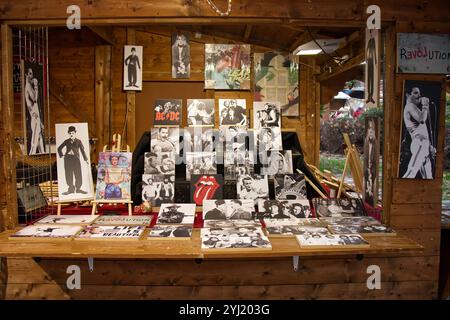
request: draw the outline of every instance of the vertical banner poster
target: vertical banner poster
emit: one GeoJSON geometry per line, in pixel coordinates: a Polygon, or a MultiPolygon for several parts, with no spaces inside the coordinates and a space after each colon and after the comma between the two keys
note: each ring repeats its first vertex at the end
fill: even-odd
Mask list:
{"type": "Polygon", "coordinates": [[[143,53],[143,47],[134,45],[125,45],[124,48],[124,69],[123,76],[124,74],[123,83],[123,90],[130,91],[142,91],[142,67],[143,63],[142,59],[143,53]]]}
{"type": "Polygon", "coordinates": [[[172,36],[172,78],[178,79],[181,78],[190,78],[190,52],[189,35],[184,33],[173,33],[172,36]]]}
{"type": "Polygon", "coordinates": [[[365,48],[365,56],[366,60],[365,69],[365,104],[367,109],[378,107],[379,95],[379,83],[380,67],[379,44],[379,30],[375,29],[366,29],[365,48]]]}
{"type": "Polygon", "coordinates": [[[442,87],[441,81],[434,81],[405,80],[403,90],[403,101],[399,166],[398,174],[399,178],[416,179],[434,179],[435,175],[437,141],[439,125],[439,117],[442,87]]]}
{"type": "Polygon", "coordinates": [[[60,202],[68,202],[93,199],[94,195],[90,156],[90,152],[88,132],[88,123],[62,123],[64,124],[55,124],[57,155],[58,196],[60,202]]]}
{"type": "Polygon", "coordinates": [[[376,206],[378,198],[378,165],[379,161],[380,129],[380,118],[368,117],[365,120],[365,129],[364,152],[364,194],[363,192],[364,201],[372,207],[376,206]]]}
{"type": "Polygon", "coordinates": [[[33,62],[22,60],[23,96],[23,119],[25,135],[25,149],[27,155],[37,155],[46,153],[44,134],[45,125],[44,100],[44,72],[43,65],[36,62],[33,62]]]}

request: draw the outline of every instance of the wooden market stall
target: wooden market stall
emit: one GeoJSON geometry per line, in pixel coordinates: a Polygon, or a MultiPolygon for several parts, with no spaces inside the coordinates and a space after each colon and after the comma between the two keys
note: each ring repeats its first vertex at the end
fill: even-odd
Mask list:
{"type": "MultiPolygon", "coordinates": [[[[308,163],[319,165],[321,83],[348,70],[363,60],[363,42],[367,16],[365,2],[358,0],[347,3],[324,1],[258,1],[234,0],[230,17],[219,17],[205,1],[136,1],[102,0],[80,3],[82,30],[70,30],[65,27],[67,17],[66,8],[75,1],[33,1],[19,2],[10,0],[0,3],[1,40],[1,86],[0,150],[1,156],[0,231],[7,231],[0,235],[0,298],[13,299],[37,298],[42,299],[145,298],[158,299],[289,299],[293,298],[370,299],[434,299],[438,297],[441,195],[442,190],[444,133],[444,108],[441,109],[438,141],[436,179],[419,182],[397,178],[402,108],[402,84],[405,79],[437,80],[443,83],[442,98],[444,102],[444,76],[396,74],[396,38],[398,32],[450,33],[450,10],[447,1],[374,1],[380,6],[384,48],[384,130],[383,221],[398,232],[398,238],[372,238],[374,246],[369,250],[342,252],[305,252],[287,240],[274,242],[274,252],[262,254],[211,256],[200,252],[198,240],[171,247],[142,245],[135,249],[111,245],[96,249],[91,245],[30,244],[25,247],[7,240],[7,235],[17,227],[16,164],[15,138],[21,128],[14,101],[13,80],[13,35],[16,28],[48,27],[49,86],[51,111],[51,122],[88,122],[92,136],[97,139],[96,148],[109,142],[113,133],[123,131],[125,142],[134,148],[146,127],[144,119],[149,118],[148,108],[156,92],[179,92],[177,96],[185,98],[191,92],[210,98],[236,97],[246,99],[249,106],[254,99],[251,91],[232,92],[204,89],[204,43],[252,43],[252,53],[272,50],[291,52],[299,45],[310,41],[312,37],[346,37],[346,45],[339,49],[341,54],[348,54],[350,59],[342,66],[329,68],[330,57],[300,57],[300,116],[283,118],[282,126],[287,130],[296,130],[308,163]],[[143,68],[144,90],[140,93],[122,91],[123,47],[126,43],[144,45],[145,58],[143,68]],[[174,30],[191,33],[191,78],[172,80],[170,65],[171,34],[174,30]],[[67,265],[79,264],[83,271],[83,283],[89,290],[68,290],[65,286],[67,265]],[[367,266],[378,265],[382,271],[382,286],[380,290],[369,290],[366,285],[367,266]],[[87,257],[95,259],[93,272],[88,271],[87,257]],[[300,257],[298,271],[293,271],[293,257],[300,257]]],[[[220,0],[217,5],[226,9],[227,1],[220,0]]],[[[100,150],[93,148],[92,157],[100,150]]]]}

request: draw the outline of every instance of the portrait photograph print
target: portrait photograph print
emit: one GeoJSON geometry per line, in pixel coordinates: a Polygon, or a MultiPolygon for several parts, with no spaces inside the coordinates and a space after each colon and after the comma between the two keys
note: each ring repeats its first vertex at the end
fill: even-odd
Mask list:
{"type": "Polygon", "coordinates": [[[151,128],[151,139],[150,143],[151,147],[151,152],[158,154],[170,152],[175,154],[179,154],[179,139],[180,137],[179,128],[175,127],[160,127],[156,128],[151,128]]]}
{"type": "Polygon", "coordinates": [[[215,174],[217,173],[216,156],[215,152],[186,152],[186,180],[190,181],[192,175],[202,175],[215,174]]]}
{"type": "Polygon", "coordinates": [[[254,137],[255,151],[259,152],[263,152],[271,150],[283,150],[281,130],[279,127],[263,127],[265,128],[256,129],[254,132],[254,137]]]}
{"type": "Polygon", "coordinates": [[[434,179],[435,175],[437,143],[439,124],[439,117],[442,87],[441,82],[432,81],[405,80],[403,88],[403,103],[399,165],[398,174],[398,178],[411,179],[434,179]]]}
{"type": "Polygon", "coordinates": [[[144,157],[144,173],[146,174],[175,175],[175,152],[160,152],[156,153],[152,152],[145,152],[144,157]]]}
{"type": "Polygon", "coordinates": [[[365,69],[365,81],[366,85],[365,96],[365,104],[366,108],[371,108],[378,107],[379,93],[380,58],[379,51],[379,31],[376,29],[366,29],[365,42],[365,56],[366,60],[365,69]]]}
{"type": "Polygon", "coordinates": [[[215,99],[187,99],[187,122],[188,126],[214,126],[215,122],[215,99]]]}
{"type": "Polygon", "coordinates": [[[184,225],[156,225],[150,229],[148,240],[156,239],[161,240],[165,239],[168,240],[175,240],[190,239],[192,234],[192,226],[184,225]]]}
{"type": "Polygon", "coordinates": [[[246,99],[219,99],[219,125],[247,126],[246,103],[246,99]]]}
{"type": "Polygon", "coordinates": [[[175,183],[175,175],[144,174],[142,177],[143,184],[142,187],[142,200],[151,203],[151,205],[157,207],[161,205],[161,203],[174,203],[175,183]]]}
{"type": "Polygon", "coordinates": [[[172,33],[171,40],[172,38],[172,78],[176,79],[183,78],[190,78],[190,52],[189,35],[186,33],[172,33]]]}
{"type": "Polygon", "coordinates": [[[45,139],[44,135],[45,123],[44,89],[44,69],[43,65],[36,62],[33,62],[22,60],[22,64],[23,94],[23,111],[25,138],[24,152],[28,155],[36,155],[46,153],[45,139]]]}
{"type": "Polygon", "coordinates": [[[58,187],[58,193],[59,201],[75,201],[93,199],[94,197],[93,181],[91,169],[88,123],[65,123],[55,125],[56,141],[57,153],[56,151],[57,165],[58,187]]]}
{"type": "Polygon", "coordinates": [[[296,174],[279,174],[274,176],[275,199],[279,200],[294,200],[307,199],[307,195],[306,182],[304,175],[295,173],[296,174]]]}
{"type": "Polygon", "coordinates": [[[246,44],[205,44],[205,89],[243,90],[250,90],[250,85],[251,62],[250,55],[250,45],[246,44]]]}
{"type": "Polygon", "coordinates": [[[123,85],[123,90],[128,91],[142,91],[142,82],[143,50],[143,46],[131,45],[125,45],[124,48],[123,85]]]}
{"type": "Polygon", "coordinates": [[[269,193],[268,179],[267,175],[244,175],[237,177],[237,184],[236,184],[238,199],[250,199],[254,200],[259,199],[268,199],[269,193]]]}
{"type": "Polygon", "coordinates": [[[180,126],[182,119],[182,99],[155,99],[154,110],[153,126],[180,126]]]}
{"type": "Polygon", "coordinates": [[[363,194],[365,202],[374,207],[376,206],[378,195],[378,174],[379,140],[380,136],[379,123],[380,123],[378,118],[370,117],[365,117],[365,129],[364,152],[364,192],[363,194]]]}
{"type": "Polygon", "coordinates": [[[253,219],[255,214],[254,205],[254,201],[251,199],[242,200],[234,199],[232,200],[228,199],[226,200],[204,200],[202,210],[203,208],[203,219],[206,220],[249,220],[253,219]]]}
{"type": "Polygon", "coordinates": [[[268,151],[259,153],[259,161],[262,165],[261,170],[261,174],[268,175],[272,176],[276,174],[293,174],[292,151],[290,150],[284,150],[282,151],[268,151]]]}
{"type": "Polygon", "coordinates": [[[279,102],[253,102],[253,128],[258,129],[264,127],[281,127],[281,108],[279,102]]]}
{"type": "Polygon", "coordinates": [[[215,134],[212,128],[191,127],[189,128],[183,128],[183,153],[192,152],[214,152],[214,147],[213,143],[215,139],[215,134]]]}
{"type": "Polygon", "coordinates": [[[99,155],[98,170],[96,192],[96,200],[129,200],[131,197],[130,193],[131,191],[130,181],[131,174],[132,152],[100,152],[99,155]]]}
{"type": "Polygon", "coordinates": [[[254,70],[255,74],[254,83],[254,102],[279,101],[283,116],[299,116],[299,57],[292,55],[282,55],[276,52],[267,52],[263,53],[254,53],[254,70]]]}

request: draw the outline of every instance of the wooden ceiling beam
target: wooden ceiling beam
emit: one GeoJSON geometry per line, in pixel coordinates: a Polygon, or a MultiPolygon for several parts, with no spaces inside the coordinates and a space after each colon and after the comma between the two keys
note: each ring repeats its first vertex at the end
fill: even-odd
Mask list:
{"type": "Polygon", "coordinates": [[[116,41],[115,36],[114,38],[113,30],[109,27],[89,26],[87,27],[98,36],[109,44],[111,45],[115,45],[116,41]]]}

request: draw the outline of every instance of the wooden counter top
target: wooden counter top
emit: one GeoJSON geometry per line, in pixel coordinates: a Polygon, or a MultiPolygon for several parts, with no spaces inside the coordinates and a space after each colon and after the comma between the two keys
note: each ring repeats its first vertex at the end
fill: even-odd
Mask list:
{"type": "Polygon", "coordinates": [[[0,233],[0,256],[7,257],[41,257],[64,258],[86,258],[141,259],[223,259],[287,257],[298,256],[302,257],[313,256],[344,256],[361,254],[365,255],[392,254],[392,253],[422,251],[423,247],[403,235],[385,236],[373,235],[364,237],[370,244],[370,248],[353,248],[305,249],[300,247],[294,237],[282,238],[270,238],[272,245],[272,250],[256,250],[250,249],[244,252],[227,251],[223,250],[217,251],[202,251],[200,247],[200,229],[194,229],[191,240],[156,240],[116,241],[94,240],[85,241],[73,240],[9,240],[8,237],[18,230],[11,230],[0,233]]]}

